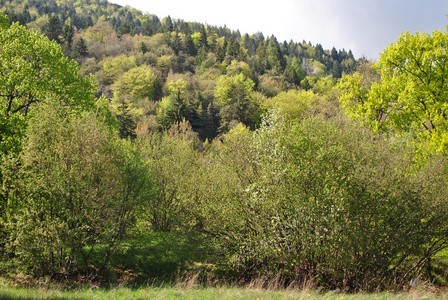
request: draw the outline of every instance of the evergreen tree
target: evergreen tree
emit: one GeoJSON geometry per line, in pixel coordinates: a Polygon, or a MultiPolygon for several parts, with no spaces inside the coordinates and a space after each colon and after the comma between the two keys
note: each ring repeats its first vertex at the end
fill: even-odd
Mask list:
{"type": "Polygon", "coordinates": [[[80,57],[84,57],[88,56],[88,51],[87,46],[85,41],[82,37],[77,41],[75,50],[76,54],[80,57]]]}
{"type": "Polygon", "coordinates": [[[184,46],[189,56],[194,56],[196,55],[196,48],[191,37],[191,29],[189,24],[185,22],[183,28],[182,28],[185,35],[184,44],[184,46]]]}
{"type": "Polygon", "coordinates": [[[61,44],[60,36],[62,35],[62,30],[59,19],[54,13],[49,19],[49,21],[44,27],[43,32],[50,40],[55,41],[59,44],[61,44]]]}
{"type": "Polygon", "coordinates": [[[143,41],[142,43],[141,41],[140,46],[139,48],[143,55],[144,54],[148,51],[148,49],[145,43],[143,41]]]}
{"type": "Polygon", "coordinates": [[[152,36],[154,32],[153,31],[150,23],[148,22],[144,22],[142,26],[142,35],[147,36],[152,36]]]}
{"type": "Polygon", "coordinates": [[[170,32],[174,31],[174,28],[172,20],[170,16],[167,16],[163,21],[163,27],[164,31],[170,32]]]}
{"type": "Polygon", "coordinates": [[[120,138],[124,139],[131,138],[135,138],[136,136],[135,131],[136,125],[132,117],[131,116],[130,117],[128,104],[123,100],[121,100],[119,105],[117,109],[118,111],[116,118],[120,127],[119,130],[119,134],[120,138]]]}
{"type": "Polygon", "coordinates": [[[119,36],[121,36],[125,34],[130,34],[132,29],[131,28],[131,27],[128,22],[124,22],[120,27],[117,33],[118,33],[119,36]]]}
{"type": "Polygon", "coordinates": [[[331,58],[335,61],[339,61],[339,56],[337,51],[334,46],[331,51],[331,58]]]}
{"type": "Polygon", "coordinates": [[[181,41],[180,39],[178,30],[176,28],[175,33],[172,37],[171,43],[171,47],[175,53],[177,55],[178,55],[180,50],[181,50],[181,41]]]}
{"type": "Polygon", "coordinates": [[[69,46],[72,44],[74,33],[74,29],[72,25],[71,24],[67,24],[65,25],[64,25],[62,33],[63,35],[64,40],[69,46]]]}
{"type": "Polygon", "coordinates": [[[199,42],[200,46],[205,47],[207,50],[208,46],[207,33],[204,25],[201,25],[200,32],[200,37],[199,42]]]}

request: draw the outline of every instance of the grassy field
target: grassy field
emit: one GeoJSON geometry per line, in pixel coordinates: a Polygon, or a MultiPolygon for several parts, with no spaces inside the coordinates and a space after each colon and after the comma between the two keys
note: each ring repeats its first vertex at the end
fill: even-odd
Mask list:
{"type": "Polygon", "coordinates": [[[302,290],[266,290],[254,288],[218,287],[211,288],[185,287],[151,287],[136,289],[124,288],[124,287],[113,289],[101,289],[91,288],[80,290],[65,291],[53,289],[35,288],[28,289],[24,288],[14,288],[2,286],[0,289],[0,299],[15,299],[19,300],[32,299],[101,299],[109,300],[116,299],[254,299],[252,300],[270,299],[366,299],[448,299],[448,293],[439,294],[431,293],[427,291],[415,291],[404,293],[396,293],[386,292],[375,294],[347,294],[327,292],[320,292],[310,291],[306,289],[302,290]]]}

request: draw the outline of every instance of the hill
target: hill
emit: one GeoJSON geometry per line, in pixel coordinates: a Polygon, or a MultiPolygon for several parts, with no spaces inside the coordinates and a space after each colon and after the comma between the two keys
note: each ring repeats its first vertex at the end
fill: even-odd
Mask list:
{"type": "Polygon", "coordinates": [[[280,42],[273,36],[265,38],[261,33],[241,35],[239,31],[233,31],[227,28],[174,19],[169,16],[161,20],[157,16],[145,13],[130,7],[124,7],[101,0],[86,1],[0,0],[2,12],[8,16],[11,23],[18,22],[47,36],[61,45],[67,57],[76,59],[81,66],[82,75],[94,74],[99,87],[98,95],[103,94],[110,100],[111,110],[121,123],[122,137],[141,135],[155,130],[169,129],[172,124],[184,120],[188,121],[201,140],[211,139],[225,132],[239,121],[252,128],[259,126],[261,113],[273,102],[268,100],[288,90],[302,90],[320,94],[327,91],[342,74],[352,72],[358,63],[350,50],[324,50],[320,44],[313,45],[308,42],[280,42]],[[221,85],[228,85],[232,80],[224,80],[224,76],[231,78],[244,73],[244,79],[254,85],[244,92],[244,104],[235,104],[235,95],[226,100],[216,97],[215,87],[222,76],[221,85]],[[147,82],[135,82],[139,72],[144,72],[154,79],[147,82]]]}

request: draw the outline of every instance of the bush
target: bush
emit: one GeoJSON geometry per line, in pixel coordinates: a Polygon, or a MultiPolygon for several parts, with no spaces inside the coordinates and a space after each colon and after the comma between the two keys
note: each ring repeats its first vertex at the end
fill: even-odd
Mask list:
{"type": "Polygon", "coordinates": [[[446,158],[436,157],[423,166],[413,164],[413,151],[404,145],[384,140],[345,122],[327,121],[316,118],[306,120],[292,127],[287,126],[277,114],[265,119],[260,129],[252,135],[248,132],[230,133],[221,142],[216,142],[202,168],[204,187],[210,190],[200,196],[206,229],[215,236],[223,251],[223,259],[231,271],[243,277],[280,275],[287,280],[300,280],[313,279],[327,288],[372,289],[393,284],[404,284],[412,276],[420,275],[425,264],[433,254],[446,247],[447,209],[446,158]]]}
{"type": "Polygon", "coordinates": [[[148,202],[149,182],[146,166],[130,143],[118,139],[116,134],[98,120],[94,114],[86,113],[81,116],[67,115],[66,107],[42,105],[30,122],[24,150],[20,157],[21,162],[18,166],[21,175],[16,182],[19,191],[10,201],[16,205],[10,206],[9,217],[6,226],[9,236],[6,246],[12,261],[12,265],[19,271],[38,276],[58,274],[68,276],[94,271],[98,273],[107,270],[110,257],[120,249],[120,243],[126,235],[127,228],[134,222],[136,214],[148,202]]]}

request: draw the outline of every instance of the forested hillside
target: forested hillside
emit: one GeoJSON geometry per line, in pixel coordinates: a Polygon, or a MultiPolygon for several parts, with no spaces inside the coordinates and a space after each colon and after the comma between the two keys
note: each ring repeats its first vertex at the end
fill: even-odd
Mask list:
{"type": "Polygon", "coordinates": [[[260,33],[248,35],[226,28],[187,22],[167,17],[160,21],[157,16],[143,13],[131,8],[110,4],[106,1],[2,1],[2,10],[9,18],[11,23],[16,21],[47,36],[61,45],[66,55],[79,61],[82,75],[94,74],[99,86],[99,93],[103,93],[111,102],[111,109],[121,123],[121,137],[145,134],[149,131],[170,128],[173,123],[187,120],[202,140],[212,139],[221,133],[227,132],[234,122],[241,122],[253,129],[259,126],[261,113],[273,105],[271,99],[291,90],[303,90],[303,94],[297,97],[312,98],[328,91],[340,75],[353,71],[357,63],[350,50],[324,50],[320,44],[288,42],[280,42],[273,36],[266,38],[260,33]],[[240,91],[229,94],[229,87],[242,84],[240,91]],[[243,101],[237,101],[238,93],[243,93],[243,101]]]}
{"type": "Polygon", "coordinates": [[[409,280],[419,278],[440,286],[447,283],[448,209],[448,143],[447,32],[403,33],[394,44],[387,46],[376,63],[354,58],[351,51],[322,48],[309,42],[280,42],[273,36],[265,38],[261,33],[249,35],[223,28],[145,14],[137,10],[100,1],[0,1],[0,182],[0,275],[20,283],[38,282],[40,278],[58,281],[108,283],[167,280],[189,271],[205,282],[247,282],[257,279],[287,284],[307,282],[317,288],[356,291],[409,288],[409,280]]]}

